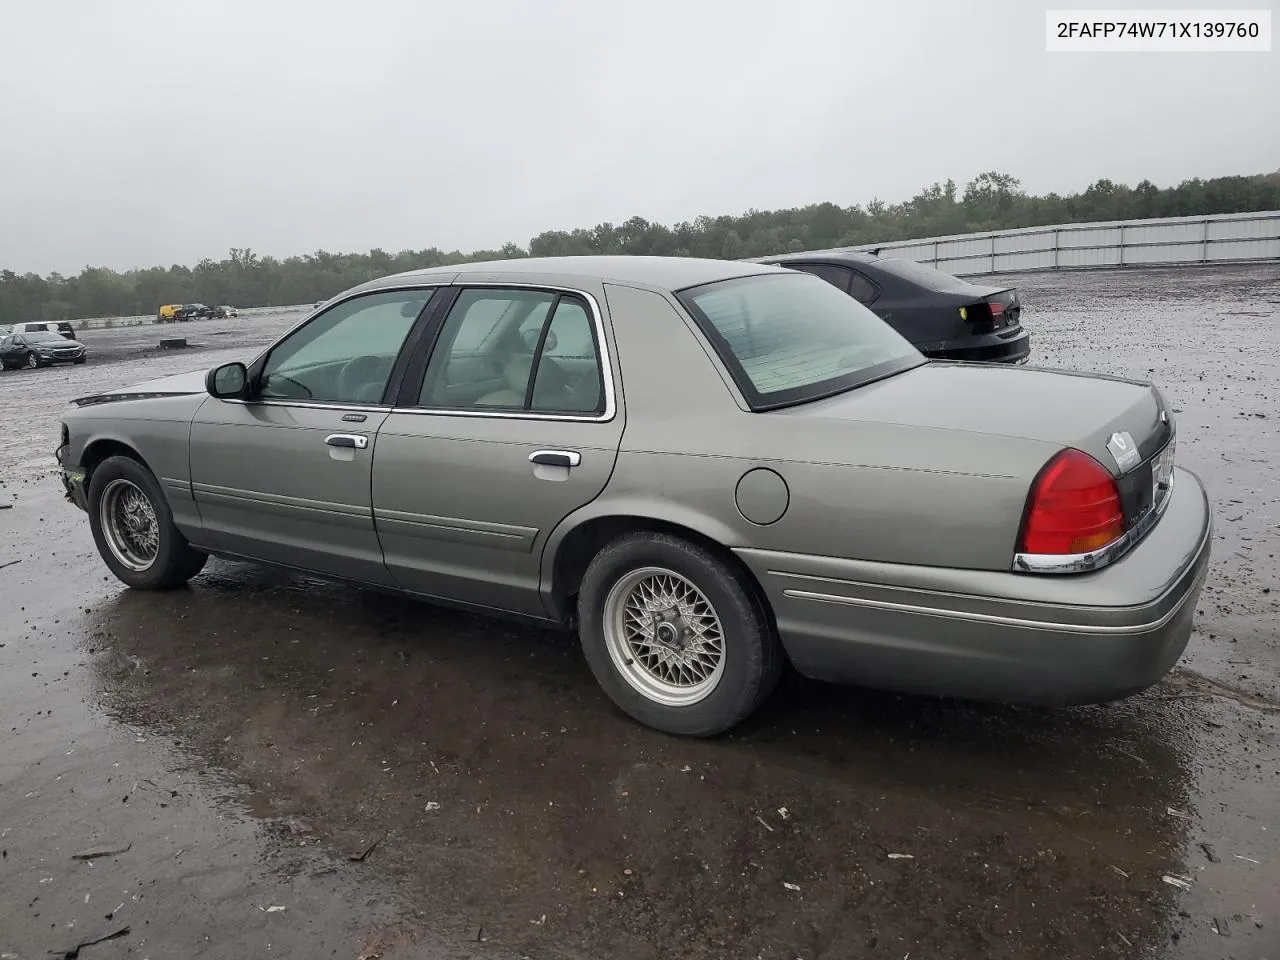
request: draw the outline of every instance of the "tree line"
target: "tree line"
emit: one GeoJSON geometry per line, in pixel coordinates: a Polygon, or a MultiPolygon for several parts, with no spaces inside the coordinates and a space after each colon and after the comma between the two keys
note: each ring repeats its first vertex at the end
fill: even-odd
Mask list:
{"type": "Polygon", "coordinates": [[[223,260],[203,259],[193,267],[177,265],[120,272],[92,266],[71,277],[0,270],[0,324],[32,320],[71,320],[89,317],[151,314],[162,304],[192,302],[249,306],[277,306],[319,301],[369,279],[405,270],[500,258],[597,254],[668,255],[734,259],[813,249],[1052,224],[1157,217],[1203,215],[1280,209],[1280,170],[1269,174],[1188,180],[1163,189],[1144,179],[1134,188],[1102,178],[1078,194],[1032,196],[1009,174],[988,171],[972,179],[961,192],[953,180],[931,185],[903,203],[878,201],[845,207],[829,202],[772,211],[750,210],[741,215],[703,216],[668,227],[636,216],[623,223],[541,233],[523,247],[511,242],[496,250],[444,251],[436,247],[390,253],[377,248],[366,253],[340,254],[323,251],[280,259],[233,247],[223,260]]]}

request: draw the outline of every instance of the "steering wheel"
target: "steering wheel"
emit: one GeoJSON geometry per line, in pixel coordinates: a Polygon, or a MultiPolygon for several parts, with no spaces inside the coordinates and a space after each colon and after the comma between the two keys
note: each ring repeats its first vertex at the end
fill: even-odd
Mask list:
{"type": "Polygon", "coordinates": [[[339,372],[336,379],[336,390],[339,397],[349,402],[380,403],[382,398],[382,391],[385,387],[389,363],[387,358],[369,355],[354,358],[346,363],[339,372]],[[368,395],[373,390],[377,390],[377,396],[368,395]]]}

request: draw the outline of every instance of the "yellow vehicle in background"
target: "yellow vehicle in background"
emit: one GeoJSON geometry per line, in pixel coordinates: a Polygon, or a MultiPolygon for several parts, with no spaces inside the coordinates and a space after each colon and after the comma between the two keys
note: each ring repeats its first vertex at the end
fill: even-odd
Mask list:
{"type": "Polygon", "coordinates": [[[157,318],[159,322],[176,322],[176,312],[181,309],[182,304],[167,304],[159,307],[157,318]]]}

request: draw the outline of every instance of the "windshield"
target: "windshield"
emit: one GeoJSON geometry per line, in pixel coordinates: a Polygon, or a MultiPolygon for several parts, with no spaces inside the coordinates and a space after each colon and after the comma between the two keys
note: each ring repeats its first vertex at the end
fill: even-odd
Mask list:
{"type": "Polygon", "coordinates": [[[60,335],[48,332],[32,332],[24,335],[27,343],[37,343],[48,342],[65,343],[65,338],[61,337],[60,335]]]}
{"type": "Polygon", "coordinates": [[[930,291],[948,293],[972,293],[972,285],[966,281],[929,266],[909,260],[889,257],[876,260],[874,265],[888,273],[896,275],[930,291]]]}
{"type": "Polygon", "coordinates": [[[906,340],[872,312],[829,283],[804,273],[788,272],[718,282],[682,291],[678,297],[711,341],[753,409],[768,409],[822,398],[922,364],[925,358],[906,340]]]}

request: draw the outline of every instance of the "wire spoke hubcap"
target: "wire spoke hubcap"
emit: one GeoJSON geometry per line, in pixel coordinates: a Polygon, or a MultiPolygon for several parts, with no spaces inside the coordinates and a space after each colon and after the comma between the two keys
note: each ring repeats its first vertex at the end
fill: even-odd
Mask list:
{"type": "Polygon", "coordinates": [[[668,569],[648,566],[628,573],[613,586],[606,599],[604,630],[607,649],[616,668],[632,687],[650,700],[669,706],[687,706],[702,700],[714,690],[724,673],[724,634],[718,615],[707,598],[691,581],[668,569]]]}
{"type": "Polygon", "coordinates": [[[131,481],[121,478],[112,481],[103,492],[100,503],[100,518],[105,540],[113,555],[122,565],[139,572],[149,569],[155,563],[159,547],[159,525],[154,508],[145,493],[131,481]]]}

